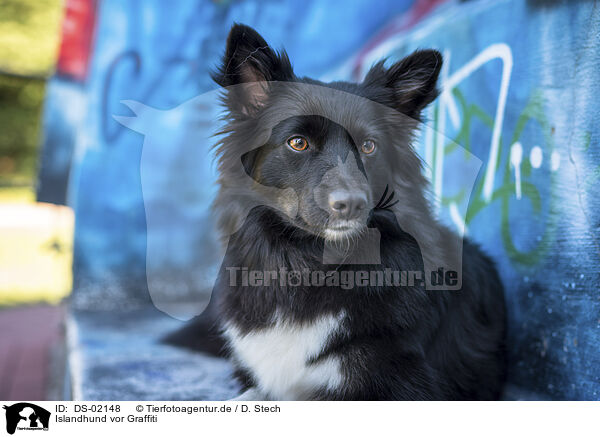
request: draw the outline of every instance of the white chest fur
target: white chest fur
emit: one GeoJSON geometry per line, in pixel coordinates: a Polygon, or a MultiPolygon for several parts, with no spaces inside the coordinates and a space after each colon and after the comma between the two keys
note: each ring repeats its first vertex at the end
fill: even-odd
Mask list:
{"type": "Polygon", "coordinates": [[[235,359],[246,368],[250,369],[257,382],[259,390],[276,400],[304,400],[315,390],[321,388],[333,388],[342,384],[342,376],[339,359],[333,356],[328,357],[313,364],[309,360],[319,355],[332,334],[339,330],[344,313],[336,315],[324,316],[306,324],[293,324],[279,321],[268,328],[253,331],[244,335],[233,325],[229,324],[226,328],[225,333],[232,347],[235,359]]]}

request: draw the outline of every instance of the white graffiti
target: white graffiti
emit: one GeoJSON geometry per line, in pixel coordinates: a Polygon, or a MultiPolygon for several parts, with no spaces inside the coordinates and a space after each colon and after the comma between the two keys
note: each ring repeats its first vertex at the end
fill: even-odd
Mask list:
{"type": "MultiPolygon", "coordinates": [[[[441,71],[441,79],[442,92],[438,110],[438,118],[440,122],[438,126],[439,140],[445,136],[445,121],[447,111],[454,128],[460,127],[460,118],[452,92],[453,88],[466,79],[474,72],[490,61],[497,59],[502,60],[502,73],[490,146],[490,151],[485,175],[483,191],[484,199],[489,202],[492,196],[495,179],[495,171],[498,159],[500,138],[503,125],[507,96],[513,65],[512,51],[508,45],[500,43],[489,46],[451,75],[447,73],[450,62],[450,51],[445,52],[446,68],[441,71]]],[[[437,157],[443,157],[436,160],[434,190],[436,197],[441,198],[442,193],[443,159],[444,142],[438,142],[437,157]]]]}

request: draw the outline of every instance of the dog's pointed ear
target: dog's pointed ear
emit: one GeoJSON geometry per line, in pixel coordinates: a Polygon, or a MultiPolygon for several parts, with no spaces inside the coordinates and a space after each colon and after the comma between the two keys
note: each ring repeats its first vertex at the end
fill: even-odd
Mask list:
{"type": "Polygon", "coordinates": [[[226,102],[230,110],[239,112],[245,115],[251,115],[259,108],[264,105],[268,97],[269,81],[288,81],[295,77],[288,56],[284,51],[278,52],[274,51],[254,29],[242,24],[234,24],[228,36],[226,50],[220,66],[212,75],[216,83],[223,87],[228,87],[227,92],[226,102]]]}
{"type": "Polygon", "coordinates": [[[380,62],[372,67],[365,79],[365,83],[376,83],[392,89],[394,93],[394,107],[401,112],[416,119],[420,119],[421,111],[438,96],[437,82],[443,61],[441,53],[436,50],[418,50],[387,68],[384,65],[384,61],[380,62]]]}

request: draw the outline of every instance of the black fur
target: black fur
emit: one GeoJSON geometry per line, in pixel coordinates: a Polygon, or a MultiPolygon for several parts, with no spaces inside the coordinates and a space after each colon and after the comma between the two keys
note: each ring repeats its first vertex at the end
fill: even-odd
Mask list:
{"type": "MultiPolygon", "coordinates": [[[[425,271],[424,261],[441,262],[459,238],[435,221],[429,210],[426,181],[422,174],[420,161],[410,145],[423,108],[437,97],[436,81],[443,57],[435,50],[418,51],[388,68],[382,62],[375,65],[361,84],[337,83],[326,84],[295,76],[285,53],[275,53],[253,29],[235,24],[229,36],[223,64],[213,77],[220,86],[231,87],[224,95],[228,123],[218,149],[221,189],[215,205],[223,235],[230,236],[223,266],[213,294],[211,311],[218,310],[217,321],[230,323],[246,333],[272,325],[276,311],[279,318],[291,323],[308,323],[320,315],[346,312],[340,330],[310,362],[315,364],[331,356],[339,358],[345,383],[336,389],[316,388],[307,398],[333,400],[491,400],[500,397],[505,370],[505,308],[502,285],[492,261],[473,243],[464,241],[461,291],[427,291],[422,283],[410,287],[368,286],[345,290],[335,286],[309,287],[281,287],[277,284],[256,287],[230,286],[225,266],[233,266],[268,271],[285,267],[289,270],[381,271],[385,269],[425,271]],[[352,162],[356,161],[356,188],[368,198],[367,226],[379,230],[381,263],[377,265],[343,264],[323,265],[324,238],[322,232],[330,219],[318,204],[318,188],[330,193],[337,181],[323,185],[323,175],[340,162],[352,162]],[[269,119],[288,104],[291,97],[268,81],[313,84],[363,97],[394,110],[391,115],[373,107],[340,105],[335,114],[344,122],[340,124],[304,109],[313,102],[324,105],[323,96],[300,96],[306,100],[296,115],[275,123],[265,143],[250,152],[239,145],[256,136],[258,126],[269,123],[269,119]],[[245,172],[264,186],[295,190],[299,205],[296,215],[284,215],[276,204],[257,205],[249,212],[240,207],[244,194],[231,187],[241,158],[245,172]],[[299,132],[311,139],[311,153],[297,153],[285,147],[285,138],[299,132]],[[379,146],[373,157],[360,155],[359,144],[367,137],[375,137],[379,146]]],[[[237,363],[247,385],[253,385],[252,369],[237,363]]],[[[186,345],[176,334],[171,340],[186,345]]],[[[360,236],[347,243],[356,244],[360,236]]]]}

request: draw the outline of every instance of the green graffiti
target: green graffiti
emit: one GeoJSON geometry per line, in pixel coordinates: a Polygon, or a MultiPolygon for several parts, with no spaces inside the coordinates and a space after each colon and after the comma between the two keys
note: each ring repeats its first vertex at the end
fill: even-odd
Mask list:
{"type": "MultiPolygon", "coordinates": [[[[515,195],[516,187],[512,176],[510,159],[501,160],[499,155],[495,171],[500,171],[502,176],[502,184],[493,191],[491,202],[485,202],[483,195],[483,177],[477,184],[468,206],[465,221],[467,225],[485,208],[496,201],[500,202],[500,229],[502,242],[508,256],[512,261],[527,266],[535,265],[545,256],[554,237],[556,225],[556,214],[552,213],[554,205],[554,196],[549,196],[549,210],[544,219],[544,232],[533,249],[524,252],[515,246],[510,227],[510,201],[515,195]]],[[[474,104],[469,104],[458,88],[453,88],[453,94],[458,102],[463,118],[459,132],[444,148],[444,156],[456,150],[459,144],[464,148],[467,159],[472,151],[470,132],[474,122],[478,121],[492,131],[495,121],[480,107],[474,104]]],[[[518,119],[509,145],[519,141],[527,124],[531,122],[539,123],[544,137],[544,149],[552,153],[555,147],[550,124],[545,114],[543,96],[540,91],[534,91],[518,119]]],[[[528,199],[536,216],[542,214],[542,200],[538,187],[524,179],[521,183],[521,200],[528,199]]],[[[466,197],[469,193],[462,189],[458,194],[442,197],[441,203],[446,206],[453,202],[468,201],[466,197]]],[[[521,167],[522,178],[531,177],[532,167],[528,157],[524,157],[521,167]]],[[[510,152],[510,146],[505,152],[502,137],[500,139],[498,153],[508,156],[510,152]]],[[[555,175],[549,170],[550,193],[552,193],[555,175]]],[[[436,117],[434,125],[438,124],[436,117]]],[[[438,159],[434,154],[434,159],[438,159]]]]}

